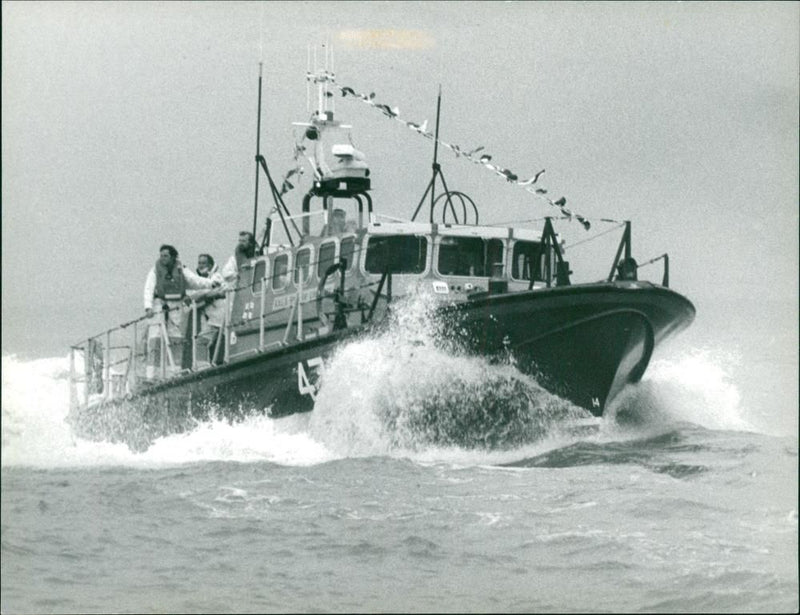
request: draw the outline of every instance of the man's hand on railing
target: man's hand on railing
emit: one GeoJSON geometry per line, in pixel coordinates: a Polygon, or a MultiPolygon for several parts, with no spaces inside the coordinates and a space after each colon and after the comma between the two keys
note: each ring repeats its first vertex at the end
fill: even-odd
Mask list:
{"type": "Polygon", "coordinates": [[[152,308],[146,308],[145,310],[145,314],[147,318],[152,318],[153,314],[153,312],[152,308]]]}

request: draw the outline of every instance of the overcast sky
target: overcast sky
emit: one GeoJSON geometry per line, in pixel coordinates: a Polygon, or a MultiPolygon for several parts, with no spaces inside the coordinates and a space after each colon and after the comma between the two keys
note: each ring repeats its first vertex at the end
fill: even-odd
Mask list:
{"type": "MultiPolygon", "coordinates": [[[[332,41],[339,82],[399,108],[402,119],[433,124],[438,84],[443,92],[442,138],[468,149],[483,145],[497,163],[526,177],[545,167],[542,182],[554,197],[566,195],[570,209],[591,218],[632,219],[635,255],[641,261],[668,251],[672,260],[672,284],[707,314],[717,306],[771,300],[787,307],[784,317],[796,327],[798,260],[798,3],[582,3],[224,2],[72,3],[2,2],[2,267],[3,353],[50,355],[65,353],[68,344],[142,313],[142,284],[162,242],[174,244],[187,264],[207,250],[221,261],[231,254],[238,231],[252,226],[258,62],[263,59],[265,69],[262,150],[277,178],[292,167],[293,122],[306,120],[306,45],[332,41]]],[[[359,102],[339,99],[337,117],[354,125],[353,140],[371,164],[376,210],[410,218],[429,179],[431,143],[359,102]]],[[[440,157],[449,186],[473,195],[487,223],[538,217],[559,212],[481,168],[443,151],[440,157]]],[[[608,272],[619,235],[610,235],[576,247],[570,258],[579,281],[597,279],[608,272]]],[[[558,228],[570,244],[605,229],[600,223],[587,234],[575,221],[558,228]]],[[[297,211],[303,190],[292,192],[288,205],[297,211]]],[[[261,212],[271,207],[262,189],[261,212]]]]}

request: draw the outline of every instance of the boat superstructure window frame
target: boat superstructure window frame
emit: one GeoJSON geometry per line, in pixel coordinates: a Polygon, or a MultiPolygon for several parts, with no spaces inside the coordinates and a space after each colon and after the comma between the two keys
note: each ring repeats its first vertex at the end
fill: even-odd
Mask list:
{"type": "Polygon", "coordinates": [[[268,281],[270,279],[269,272],[269,257],[264,257],[256,261],[254,268],[253,277],[251,288],[253,295],[261,295],[264,289],[262,281],[265,277],[268,281]],[[258,275],[260,270],[262,274],[258,275]]]}
{"type": "Polygon", "coordinates": [[[292,268],[292,280],[296,289],[300,283],[299,273],[301,268],[306,272],[303,276],[302,285],[305,286],[312,280],[314,269],[313,265],[314,259],[314,247],[311,245],[304,245],[297,249],[294,255],[294,265],[292,268]]]}
{"type": "Polygon", "coordinates": [[[346,271],[349,272],[354,270],[359,259],[356,255],[360,251],[356,236],[354,235],[348,235],[340,238],[338,259],[347,258],[347,264],[346,271]],[[345,244],[350,244],[352,247],[348,250],[345,249],[345,244]]]}
{"type": "MultiPolygon", "coordinates": [[[[534,271],[533,282],[545,282],[547,272],[545,271],[546,263],[545,254],[542,249],[542,242],[522,239],[517,239],[513,241],[511,248],[511,259],[510,276],[512,280],[529,282],[531,279],[530,270],[534,271]],[[527,253],[520,251],[526,248],[530,248],[527,253]],[[538,261],[531,265],[533,260],[538,261]]],[[[554,266],[556,259],[554,252],[551,247],[551,266],[554,266]]]]}
{"type": "Polygon", "coordinates": [[[469,235],[440,234],[436,242],[436,251],[435,255],[436,271],[439,275],[449,277],[491,277],[496,273],[502,273],[502,267],[504,263],[506,247],[502,239],[495,237],[488,237],[469,235]],[[500,265],[500,271],[494,271],[496,265],[500,265]]]}
{"type": "Polygon", "coordinates": [[[330,266],[338,262],[337,258],[339,250],[338,241],[337,239],[327,239],[322,241],[319,245],[316,272],[317,270],[317,279],[321,280],[330,266]],[[333,250],[329,257],[323,254],[331,248],[334,249],[333,250]]]}
{"type": "Polygon", "coordinates": [[[271,287],[273,292],[279,292],[286,289],[292,276],[292,257],[291,253],[287,251],[278,254],[273,257],[273,269],[271,279],[271,287]],[[285,258],[285,269],[283,266],[285,258]]]}
{"type": "Polygon", "coordinates": [[[389,269],[393,275],[423,275],[428,272],[429,242],[429,235],[415,233],[399,233],[395,234],[366,234],[366,253],[364,259],[364,273],[372,275],[380,275],[384,273],[386,268],[376,248],[378,244],[385,245],[388,252],[391,265],[389,269]],[[402,266],[412,261],[409,255],[413,256],[416,251],[416,256],[413,260],[413,267],[407,269],[402,266]]]}

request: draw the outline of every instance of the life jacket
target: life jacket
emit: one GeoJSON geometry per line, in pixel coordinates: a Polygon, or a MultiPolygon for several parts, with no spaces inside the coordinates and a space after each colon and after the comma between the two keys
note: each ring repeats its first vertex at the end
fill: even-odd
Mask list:
{"type": "Polygon", "coordinates": [[[242,267],[247,263],[255,256],[255,249],[250,249],[244,248],[237,244],[234,254],[238,271],[241,271],[242,267]]]}
{"type": "Polygon", "coordinates": [[[166,301],[175,301],[180,300],[186,295],[186,282],[183,273],[183,267],[177,259],[171,271],[170,271],[158,260],[155,265],[156,279],[156,284],[154,292],[154,297],[166,301]]]}

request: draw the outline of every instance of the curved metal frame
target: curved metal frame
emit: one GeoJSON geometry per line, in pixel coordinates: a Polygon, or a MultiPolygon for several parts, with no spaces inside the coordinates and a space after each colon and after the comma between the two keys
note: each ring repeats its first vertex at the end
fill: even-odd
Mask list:
{"type": "Polygon", "coordinates": [[[479,224],[479,213],[476,205],[470,196],[460,191],[449,191],[441,194],[434,200],[431,217],[433,219],[433,211],[436,205],[442,198],[446,198],[445,205],[442,212],[442,224],[446,224],[447,206],[448,204],[453,214],[455,224],[461,224],[465,225],[469,224],[468,220],[467,203],[471,204],[475,217],[474,226],[479,224]],[[461,203],[463,215],[463,222],[460,222],[452,202],[454,197],[457,197],[461,203]]]}

